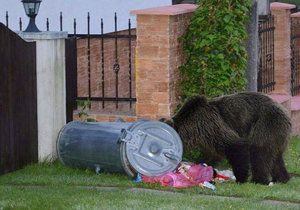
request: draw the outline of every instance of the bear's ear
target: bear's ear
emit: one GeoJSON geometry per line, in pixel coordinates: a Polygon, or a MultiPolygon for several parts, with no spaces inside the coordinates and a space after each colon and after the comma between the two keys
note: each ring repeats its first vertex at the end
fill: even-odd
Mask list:
{"type": "Polygon", "coordinates": [[[197,104],[201,105],[202,106],[206,106],[208,104],[208,100],[207,99],[204,95],[199,95],[201,96],[197,96],[197,104]]]}
{"type": "Polygon", "coordinates": [[[207,105],[208,103],[207,98],[205,96],[201,95],[197,96],[194,96],[188,99],[187,100],[185,104],[185,106],[189,107],[190,108],[201,106],[202,107],[207,105]]]}
{"type": "Polygon", "coordinates": [[[173,119],[170,119],[163,118],[159,119],[159,121],[167,124],[171,126],[172,127],[174,127],[174,124],[173,119]]]}

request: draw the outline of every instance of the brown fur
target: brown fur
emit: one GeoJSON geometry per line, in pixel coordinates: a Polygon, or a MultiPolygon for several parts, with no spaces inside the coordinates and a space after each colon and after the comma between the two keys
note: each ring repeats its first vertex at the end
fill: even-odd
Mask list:
{"type": "Polygon", "coordinates": [[[289,179],[289,176],[286,170],[282,156],[287,144],[291,128],[290,120],[283,108],[268,97],[259,93],[246,92],[220,97],[209,101],[203,96],[194,97],[187,101],[173,118],[167,122],[174,127],[182,139],[186,150],[197,148],[226,157],[231,165],[238,182],[243,182],[247,181],[249,168],[251,167],[252,175],[252,180],[257,183],[268,184],[270,175],[274,181],[286,183],[289,179]]]}

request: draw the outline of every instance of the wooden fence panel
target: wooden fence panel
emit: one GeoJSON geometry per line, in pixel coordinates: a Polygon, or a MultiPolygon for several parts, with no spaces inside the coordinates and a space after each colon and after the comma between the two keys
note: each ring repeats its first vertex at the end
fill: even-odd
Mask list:
{"type": "Polygon", "coordinates": [[[70,39],[66,39],[66,47],[65,51],[66,59],[66,104],[67,115],[66,118],[67,122],[69,122],[73,120],[73,112],[77,107],[76,101],[77,97],[77,50],[76,46],[77,42],[76,38],[68,38],[70,39]]]}
{"type": "Polygon", "coordinates": [[[29,163],[37,162],[38,158],[37,122],[37,100],[36,77],[36,46],[35,42],[27,43],[16,34],[0,23],[0,76],[1,80],[0,85],[0,174],[2,174],[19,169],[29,163]]]}

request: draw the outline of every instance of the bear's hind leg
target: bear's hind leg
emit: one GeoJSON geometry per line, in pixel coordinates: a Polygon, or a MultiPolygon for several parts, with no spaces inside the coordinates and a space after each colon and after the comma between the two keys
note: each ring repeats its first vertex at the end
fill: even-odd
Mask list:
{"type": "Polygon", "coordinates": [[[274,159],[272,153],[268,151],[263,147],[252,146],[250,149],[250,157],[252,176],[252,182],[267,185],[269,184],[269,177],[271,173],[271,169],[273,165],[274,159]]]}
{"type": "Polygon", "coordinates": [[[231,147],[226,150],[225,154],[227,159],[232,167],[233,172],[236,178],[236,182],[240,183],[244,183],[248,181],[247,180],[249,176],[249,168],[250,164],[249,159],[249,151],[247,146],[241,145],[232,145],[231,147]]]}
{"type": "Polygon", "coordinates": [[[271,173],[272,179],[272,181],[277,182],[285,183],[289,181],[290,177],[285,167],[285,165],[282,154],[278,154],[280,155],[277,155],[276,159],[273,165],[271,173]]]}

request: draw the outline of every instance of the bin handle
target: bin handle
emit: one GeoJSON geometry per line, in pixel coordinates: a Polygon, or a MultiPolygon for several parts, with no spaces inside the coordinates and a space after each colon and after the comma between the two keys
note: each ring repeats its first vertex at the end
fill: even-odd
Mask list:
{"type": "Polygon", "coordinates": [[[164,153],[163,153],[165,157],[166,157],[171,160],[178,162],[180,162],[180,158],[177,156],[173,154],[166,152],[164,153]]]}
{"type": "Polygon", "coordinates": [[[122,129],[121,132],[120,139],[119,137],[119,142],[123,142],[127,144],[131,144],[129,145],[136,147],[137,149],[140,141],[140,137],[129,131],[125,129],[122,129]]]}

